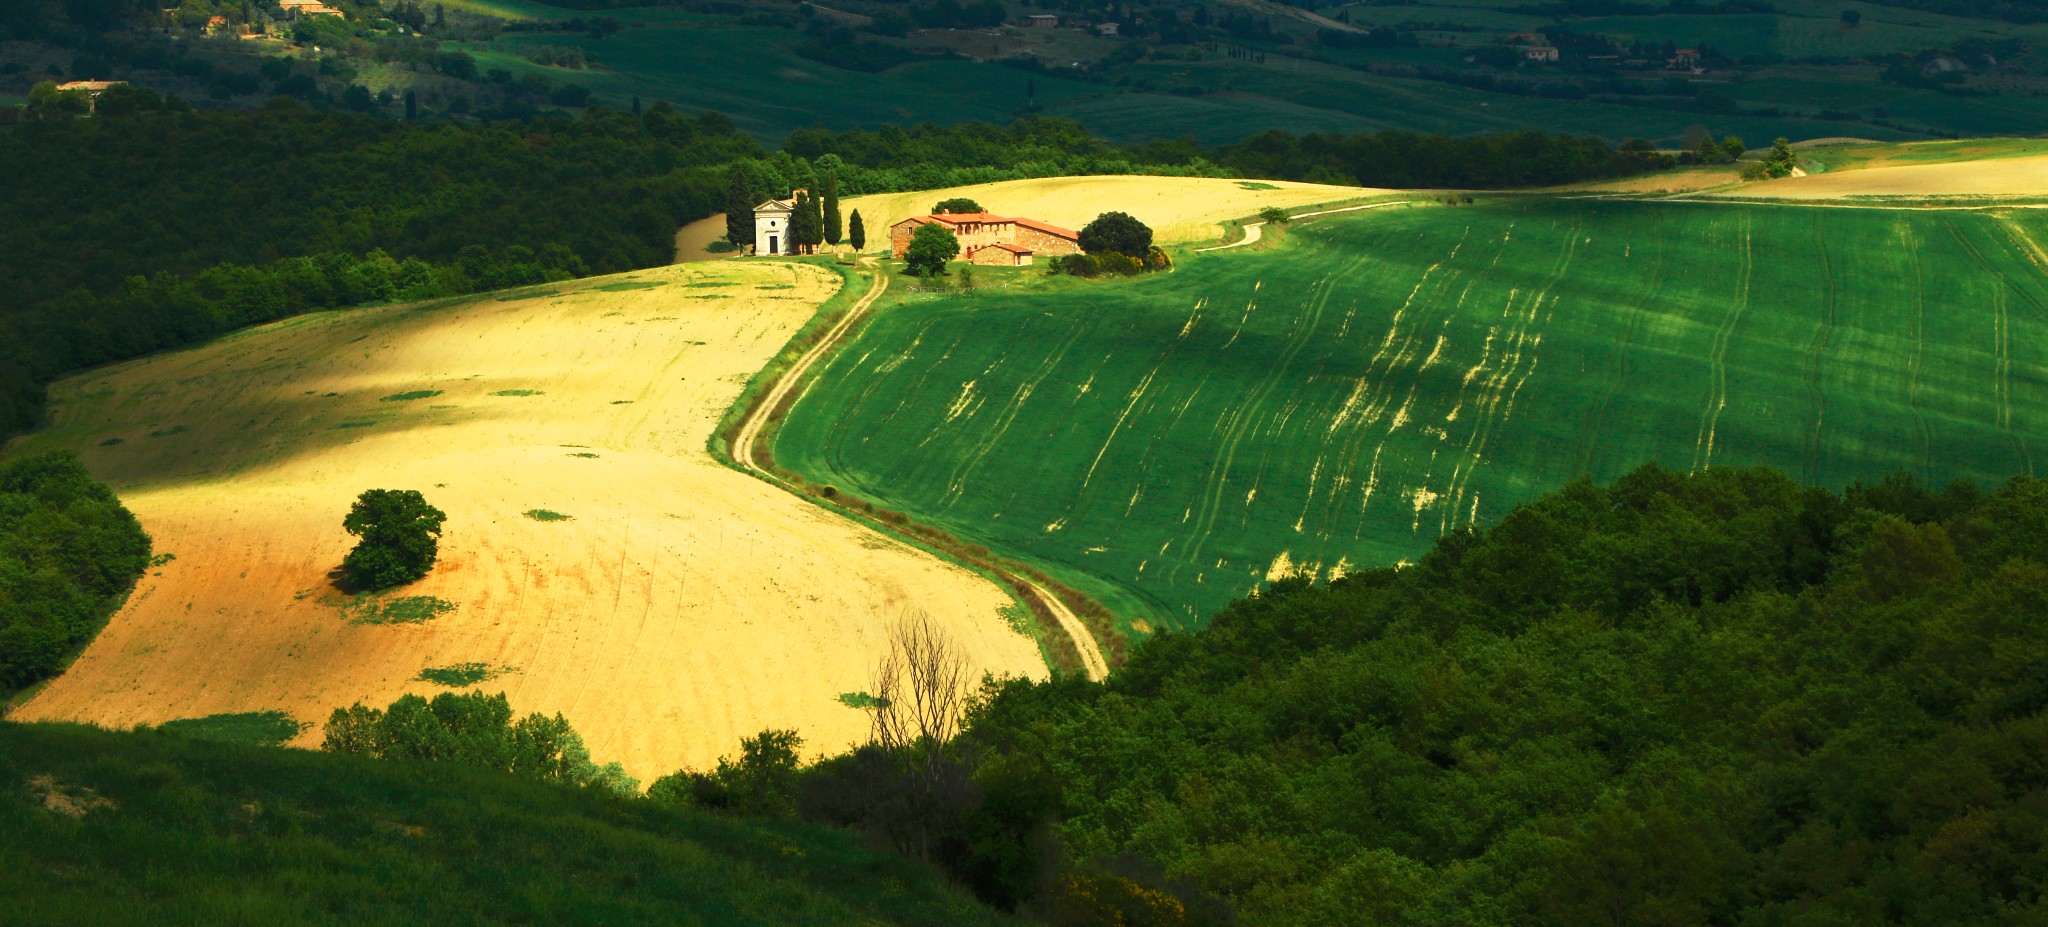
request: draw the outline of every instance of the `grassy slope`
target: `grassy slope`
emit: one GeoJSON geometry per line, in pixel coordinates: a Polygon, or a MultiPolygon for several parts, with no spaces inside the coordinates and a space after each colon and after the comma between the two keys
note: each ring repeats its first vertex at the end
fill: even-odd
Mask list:
{"type": "Polygon", "coordinates": [[[1186,256],[1175,275],[974,298],[931,298],[886,312],[843,352],[787,422],[775,455],[818,479],[856,487],[962,533],[1041,560],[1127,616],[1191,624],[1263,580],[1283,550],[1296,565],[1380,565],[1418,554],[1438,533],[1492,517],[1585,472],[1607,479],[1650,459],[1678,468],[1767,462],[1826,486],[1903,469],[1933,481],[2032,472],[2040,455],[2048,294],[2021,241],[2048,233],[2035,215],[1598,202],[1509,198],[1471,208],[1397,208],[1302,228],[1276,249],[1186,256]]]}
{"type": "Polygon", "coordinates": [[[934,872],[904,859],[868,851],[853,834],[824,829],[739,822],[521,781],[508,776],[437,764],[385,763],[292,750],[204,743],[164,734],[121,734],[74,726],[0,724],[0,897],[8,898],[0,922],[28,924],[435,924],[958,924],[1007,922],[942,884],[934,872]],[[32,781],[46,775],[76,800],[84,787],[115,804],[75,819],[45,809],[32,781]]]}

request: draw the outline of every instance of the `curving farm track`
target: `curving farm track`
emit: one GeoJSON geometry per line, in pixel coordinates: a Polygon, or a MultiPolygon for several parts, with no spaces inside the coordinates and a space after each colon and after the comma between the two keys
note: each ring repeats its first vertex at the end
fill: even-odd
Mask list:
{"type": "MultiPolygon", "coordinates": [[[[814,364],[840,342],[843,336],[862,319],[888,287],[888,274],[872,272],[874,283],[868,292],[813,347],[808,350],[769,388],[737,431],[732,448],[732,457],[743,468],[765,480],[787,488],[788,483],[760,464],[757,450],[760,437],[774,410],[785,402],[814,364]]],[[[1048,614],[1052,615],[1077,648],[1089,678],[1099,680],[1107,676],[1109,667],[1099,646],[1083,621],[1054,594],[1035,582],[1021,580],[1048,614]]],[[[902,545],[907,552],[920,553],[907,545],[902,545]]]]}

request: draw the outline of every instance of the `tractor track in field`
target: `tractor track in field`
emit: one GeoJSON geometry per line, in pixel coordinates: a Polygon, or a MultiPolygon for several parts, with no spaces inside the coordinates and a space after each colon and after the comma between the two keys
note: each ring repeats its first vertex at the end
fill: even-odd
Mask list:
{"type": "Polygon", "coordinates": [[[1924,273],[1920,263],[1918,239],[1911,227],[1906,227],[1904,237],[1915,279],[1914,345],[1908,367],[1907,404],[1914,421],[1917,445],[1916,450],[1920,478],[1931,485],[1933,479],[1932,456],[1931,452],[1933,441],[1932,429],[1920,404],[1920,397],[1925,349],[1926,307],[1924,273]]]}
{"type": "Polygon", "coordinates": [[[1709,469],[1718,427],[1718,419],[1727,402],[1726,369],[1726,356],[1729,344],[1749,303],[1754,264],[1750,218],[1745,215],[1741,228],[1741,276],[1737,283],[1737,299],[1727,318],[1717,331],[1710,354],[1710,395],[1703,412],[1692,469],[1696,471],[1709,469]]]}
{"type": "Polygon", "coordinates": [[[1805,380],[1815,405],[1815,418],[1806,444],[1806,481],[1810,484],[1819,484],[1823,441],[1822,436],[1827,410],[1826,396],[1822,386],[1822,365],[1835,325],[1836,287],[1832,263],[1820,225],[1817,220],[1814,226],[1816,246],[1821,265],[1821,274],[1825,289],[1820,321],[1810,348],[1805,380]]]}
{"type": "Polygon", "coordinates": [[[2011,361],[2009,291],[2013,286],[2004,274],[1999,274],[1980,250],[1952,220],[1948,225],[1949,231],[1958,243],[1992,278],[2002,283],[1994,289],[1993,318],[1995,370],[1994,395],[1996,424],[2008,435],[2023,472],[2031,476],[2033,472],[2030,451],[2021,435],[2011,426],[2011,361]]]}
{"type": "MultiPolygon", "coordinates": [[[[1615,349],[1615,356],[1607,387],[1598,404],[1588,416],[1589,424],[1583,451],[1579,456],[1581,474],[1592,474],[1596,459],[1601,436],[1605,431],[1608,417],[1613,401],[1619,394],[1626,380],[1628,365],[1628,351],[1632,347],[1641,328],[1644,315],[1643,306],[1654,300],[1661,284],[1664,253],[1660,245],[1655,251],[1649,273],[1647,290],[1641,299],[1630,305],[1622,337],[1615,349]]],[[[1659,244],[1653,236],[1652,243],[1659,244]]]]}
{"type": "MultiPolygon", "coordinates": [[[[774,410],[788,399],[809,370],[839,343],[888,288],[888,274],[875,270],[873,287],[812,347],[808,350],[767,390],[735,434],[730,457],[745,471],[809,501],[809,497],[758,461],[759,439],[774,410]]],[[[1101,680],[1108,675],[1108,665],[1099,645],[1083,621],[1061,599],[1035,581],[1021,576],[1006,575],[1013,588],[1026,588],[1072,641],[1090,679],[1101,680]]],[[[893,543],[919,550],[893,535],[882,533],[893,543]]]]}

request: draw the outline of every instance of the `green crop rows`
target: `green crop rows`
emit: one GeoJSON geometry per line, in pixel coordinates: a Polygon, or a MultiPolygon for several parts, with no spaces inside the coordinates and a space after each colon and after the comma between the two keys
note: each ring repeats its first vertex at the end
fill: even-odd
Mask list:
{"type": "Polygon", "coordinates": [[[2027,212],[1909,211],[1523,199],[1378,211],[1296,230],[1280,248],[1186,256],[1174,275],[986,297],[927,298],[885,311],[839,354],[787,419],[774,453],[778,461],[1048,567],[1129,618],[1187,626],[1266,580],[1279,559],[1326,575],[1413,558],[1438,535],[1489,518],[1586,473],[1605,480],[1650,460],[1678,469],[1763,462],[1828,487],[1903,470],[1933,482],[2031,473],[2047,450],[2048,300],[2033,242],[2048,241],[2048,224],[2027,212]]]}

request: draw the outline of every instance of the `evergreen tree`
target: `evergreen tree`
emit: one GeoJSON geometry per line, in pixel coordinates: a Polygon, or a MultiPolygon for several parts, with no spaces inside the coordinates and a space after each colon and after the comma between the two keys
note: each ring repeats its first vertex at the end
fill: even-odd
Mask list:
{"type": "Polygon", "coordinates": [[[824,187],[822,208],[821,239],[825,243],[836,247],[841,242],[843,225],[841,215],[836,174],[828,174],[824,179],[824,187]]]}
{"type": "Polygon", "coordinates": [[[743,249],[754,243],[756,233],[753,209],[755,205],[751,183],[747,172],[742,165],[735,165],[731,172],[728,187],[725,219],[727,240],[743,249]]]}
{"type": "Polygon", "coordinates": [[[866,241],[863,219],[857,209],[852,211],[849,222],[849,228],[848,241],[854,251],[858,252],[864,248],[866,241]]]}
{"type": "Polygon", "coordinates": [[[793,255],[808,254],[807,248],[816,241],[816,231],[813,218],[814,214],[813,200],[807,191],[801,191],[796,194],[795,207],[790,217],[788,229],[789,253],[793,255]]]}

